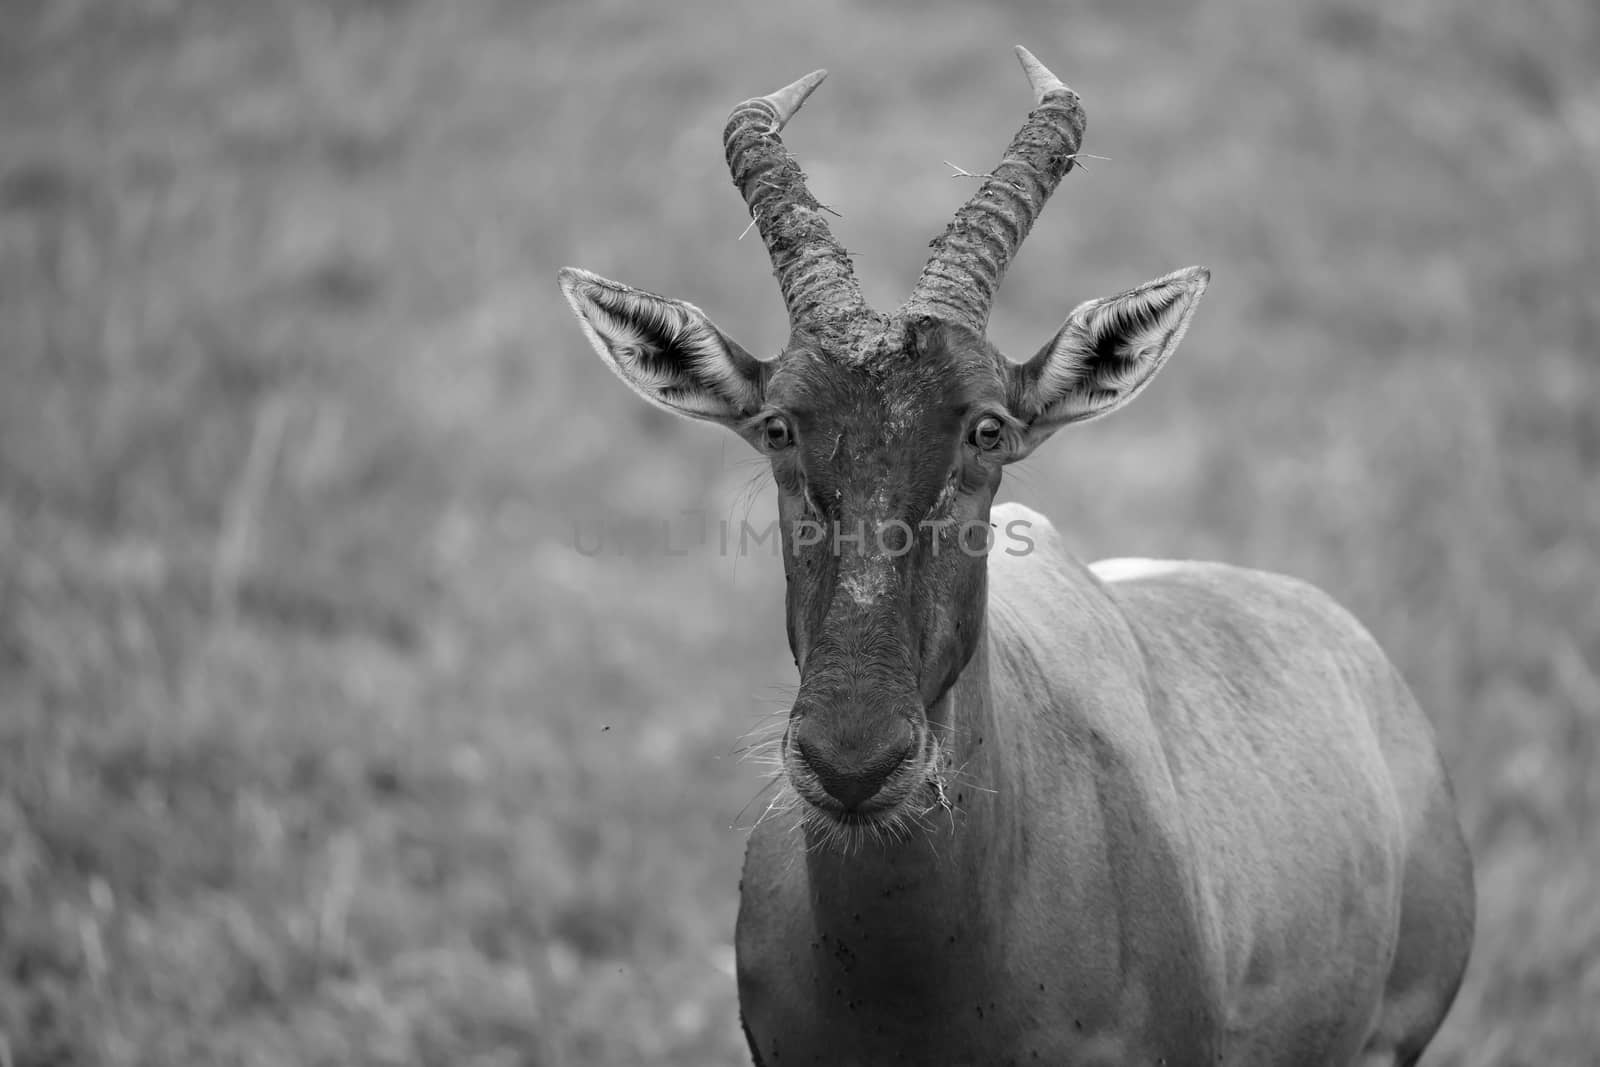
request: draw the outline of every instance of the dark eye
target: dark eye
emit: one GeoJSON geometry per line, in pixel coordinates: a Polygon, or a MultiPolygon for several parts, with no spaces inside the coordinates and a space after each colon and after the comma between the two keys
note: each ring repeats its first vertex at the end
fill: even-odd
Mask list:
{"type": "Polygon", "coordinates": [[[788,448],[792,442],[792,432],[788,421],[782,415],[773,415],[765,421],[762,431],[763,442],[766,448],[773,451],[778,451],[788,448]]]}
{"type": "Polygon", "coordinates": [[[998,447],[1002,440],[1004,427],[1002,421],[993,415],[982,417],[974,426],[971,435],[971,443],[980,450],[989,451],[998,447]]]}

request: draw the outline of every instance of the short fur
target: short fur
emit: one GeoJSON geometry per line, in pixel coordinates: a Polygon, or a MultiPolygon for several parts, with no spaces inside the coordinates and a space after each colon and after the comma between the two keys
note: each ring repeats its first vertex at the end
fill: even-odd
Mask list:
{"type": "Polygon", "coordinates": [[[996,1063],[1340,1064],[1412,1062],[1445,1014],[1465,966],[1473,926],[1470,864],[1429,726],[1391,665],[1361,626],[1324,594],[1293,579],[1214,564],[1168,563],[1111,583],[1072,559],[1045,518],[1015,504],[994,508],[996,525],[1024,522],[1037,549],[1027,557],[991,556],[984,645],[930,714],[949,734],[952,761],[965,769],[952,789],[957,815],[933,814],[923,835],[851,856],[801,848],[794,816],[763,821],[748,844],[738,929],[740,1006],[758,1061],[769,1064],[996,1063]]]}

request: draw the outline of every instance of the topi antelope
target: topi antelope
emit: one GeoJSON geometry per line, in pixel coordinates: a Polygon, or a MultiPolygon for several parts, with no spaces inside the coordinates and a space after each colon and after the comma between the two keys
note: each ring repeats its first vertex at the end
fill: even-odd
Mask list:
{"type": "Polygon", "coordinates": [[[560,283],[590,342],[609,367],[643,398],[679,414],[728,426],[768,458],[779,491],[788,635],[801,680],[779,751],[788,805],[757,824],[747,845],[736,939],[741,1017],[756,1064],[1413,1064],[1442,1021],[1465,969],[1475,922],[1471,864],[1429,724],[1374,639],[1324,592],[1290,578],[1210,563],[1074,559],[1046,519],[1020,505],[991,506],[1004,469],[1063,427],[1118,409],[1145,387],[1183,338],[1209,275],[1196,266],[1080,307],[1030,361],[1011,363],[984,336],[991,303],[1009,262],[1078,151],[1086,120],[1077,95],[1019,47],[1037,103],[994,171],[943,232],[908,301],[892,315],[872,310],[780,134],[824,72],[736,107],[724,133],[727,160],[773,261],[792,330],[777,358],[758,361],[693,306],[567,268],[560,283]]]}

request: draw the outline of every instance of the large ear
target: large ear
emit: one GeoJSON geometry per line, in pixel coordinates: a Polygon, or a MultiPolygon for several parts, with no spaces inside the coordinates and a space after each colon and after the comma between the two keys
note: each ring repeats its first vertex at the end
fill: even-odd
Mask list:
{"type": "Polygon", "coordinates": [[[1073,311],[1052,341],[1027,363],[1011,367],[1010,395],[1014,415],[1026,425],[1024,447],[1016,453],[1019,459],[1064,425],[1096,418],[1123,406],[1145,387],[1179,344],[1210,277],[1207,268],[1191,266],[1113,297],[1089,301],[1073,311]]]}
{"type": "Polygon", "coordinates": [[[696,306],[625,286],[580,269],[568,267],[558,272],[562,290],[591,344],[612,371],[643,398],[678,415],[720,423],[734,429],[761,409],[768,367],[728,337],[696,306]]]}

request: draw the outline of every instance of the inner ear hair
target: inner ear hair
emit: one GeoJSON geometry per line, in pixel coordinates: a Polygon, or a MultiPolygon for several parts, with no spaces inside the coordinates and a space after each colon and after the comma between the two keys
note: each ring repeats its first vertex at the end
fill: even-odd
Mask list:
{"type": "Polygon", "coordinates": [[[686,302],[636,289],[569,267],[560,274],[563,289],[592,346],[609,368],[642,398],[677,414],[729,424],[759,409],[769,368],[722,332],[700,309],[686,302]]]}
{"type": "Polygon", "coordinates": [[[1081,323],[1082,336],[1091,355],[1138,356],[1151,349],[1168,352],[1175,348],[1188,324],[1195,304],[1207,284],[1210,273],[1203,268],[1190,267],[1151,281],[1113,297],[1088,302],[1075,311],[1069,320],[1081,323]]]}
{"type": "Polygon", "coordinates": [[[1014,376],[1013,397],[1018,413],[1046,433],[1064,424],[1096,418],[1124,405],[1145,388],[1182,340],[1210,274],[1205,268],[1191,266],[1117,295],[1087,302],[1074,310],[1056,336],[1014,376]]]}

